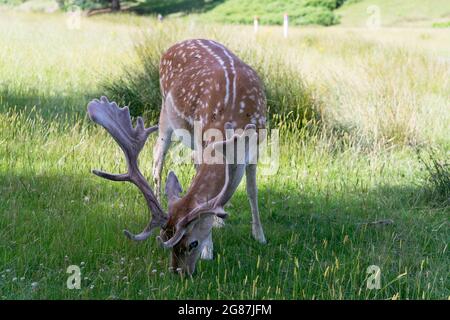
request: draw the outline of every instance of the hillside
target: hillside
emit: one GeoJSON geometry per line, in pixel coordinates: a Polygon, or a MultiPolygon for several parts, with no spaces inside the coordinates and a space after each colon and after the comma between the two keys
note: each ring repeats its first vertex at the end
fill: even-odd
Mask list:
{"type": "Polygon", "coordinates": [[[355,3],[351,1],[335,11],[340,17],[341,25],[346,26],[365,27],[370,14],[375,12],[369,8],[374,5],[379,8],[381,26],[389,27],[390,26],[414,26],[429,27],[436,22],[444,22],[450,20],[450,0],[428,0],[424,1],[420,0],[360,0],[355,3]]]}
{"type": "MultiPolygon", "coordinates": [[[[337,24],[339,20],[333,11],[342,5],[347,0],[121,0],[121,10],[144,15],[155,15],[160,14],[166,17],[178,17],[190,14],[197,14],[201,20],[206,21],[231,24],[252,24],[255,16],[259,17],[262,24],[269,25],[279,25],[283,23],[283,15],[288,12],[291,25],[311,25],[311,24],[328,26],[337,24]]],[[[14,6],[23,11],[42,11],[49,12],[48,7],[53,8],[58,3],[61,8],[66,9],[73,8],[74,4],[83,10],[104,9],[110,7],[110,1],[106,0],[0,0],[0,5],[5,4],[14,6]]]]}
{"type": "Polygon", "coordinates": [[[226,23],[239,23],[248,24],[253,23],[254,17],[258,16],[262,24],[279,25],[283,23],[283,17],[284,13],[288,13],[290,19],[290,23],[294,25],[302,25],[315,24],[328,26],[339,23],[337,16],[332,12],[343,3],[343,0],[230,0],[222,2],[204,15],[208,20],[226,23]]]}
{"type": "MultiPolygon", "coordinates": [[[[445,26],[450,25],[450,0],[122,0],[122,10],[144,15],[154,15],[161,14],[165,17],[173,18],[194,14],[202,21],[232,24],[252,24],[255,16],[258,16],[262,25],[282,25],[284,12],[288,14],[291,25],[321,25],[328,26],[338,24],[347,27],[366,27],[368,21],[373,21],[379,16],[380,25],[386,27],[402,27],[407,26],[430,27],[434,25],[445,26]]],[[[84,10],[109,6],[109,1],[102,0],[0,0],[0,5],[9,4],[22,11],[39,11],[52,12],[56,10],[58,2],[67,8],[71,2],[78,5],[84,10]]]]}
{"type": "Polygon", "coordinates": [[[291,25],[302,25],[317,24],[327,26],[337,24],[351,27],[355,26],[365,27],[368,19],[379,11],[381,26],[415,26],[430,27],[433,23],[450,21],[450,0],[206,0],[167,0],[163,1],[151,0],[141,0],[134,10],[141,13],[161,13],[165,15],[183,15],[189,13],[198,13],[203,20],[215,22],[237,24],[252,24],[255,15],[259,17],[262,25],[278,25],[283,23],[283,13],[289,13],[291,25]]]}

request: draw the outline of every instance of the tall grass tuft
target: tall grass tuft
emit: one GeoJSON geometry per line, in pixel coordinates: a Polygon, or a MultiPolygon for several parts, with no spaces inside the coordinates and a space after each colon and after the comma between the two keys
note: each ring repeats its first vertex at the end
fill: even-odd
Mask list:
{"type": "Polygon", "coordinates": [[[306,126],[312,121],[317,124],[320,119],[320,102],[314,98],[313,91],[309,88],[300,74],[286,63],[269,57],[259,58],[250,51],[243,54],[243,59],[250,62],[249,63],[255,68],[263,82],[266,94],[268,110],[268,118],[271,127],[275,127],[281,130],[296,131],[306,126]]]}
{"type": "Polygon", "coordinates": [[[158,118],[161,101],[161,95],[159,87],[159,60],[162,50],[153,44],[152,46],[140,45],[136,45],[136,51],[137,61],[135,65],[123,67],[123,75],[112,80],[107,79],[103,84],[106,93],[121,105],[128,105],[132,116],[146,115],[144,116],[154,123],[158,118]]]}
{"type": "Polygon", "coordinates": [[[419,150],[417,152],[418,158],[426,173],[423,181],[426,188],[427,194],[430,199],[438,203],[439,205],[446,206],[450,205],[450,162],[448,158],[439,154],[435,149],[430,149],[424,152],[419,150]]]}

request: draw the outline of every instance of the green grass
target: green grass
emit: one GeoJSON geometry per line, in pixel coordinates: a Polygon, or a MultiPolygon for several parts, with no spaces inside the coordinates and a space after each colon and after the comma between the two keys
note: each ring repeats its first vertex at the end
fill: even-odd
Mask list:
{"type": "Polygon", "coordinates": [[[436,22],[432,24],[434,25],[431,25],[435,28],[450,28],[450,21],[445,21],[447,22],[436,22]]]}
{"type": "Polygon", "coordinates": [[[333,25],[338,23],[338,18],[332,13],[338,4],[333,0],[325,0],[321,1],[313,0],[285,0],[281,1],[273,0],[228,0],[218,5],[203,15],[206,20],[216,22],[239,24],[253,24],[254,16],[258,16],[261,24],[270,25],[283,25],[283,15],[288,12],[291,25],[306,25],[315,24],[328,26],[333,25]]]}
{"type": "MultiPolygon", "coordinates": [[[[252,24],[255,15],[260,16],[261,24],[280,25],[283,23],[283,16],[285,12],[289,13],[291,25],[323,25],[327,26],[337,24],[339,21],[337,16],[332,12],[341,4],[341,0],[242,0],[238,1],[234,0],[212,0],[208,1],[202,0],[132,0],[121,2],[123,10],[143,15],[150,15],[154,16],[161,14],[166,18],[182,17],[191,14],[198,14],[200,19],[204,21],[238,24],[252,24]]],[[[56,2],[53,0],[30,0],[20,6],[21,10],[38,11],[44,11],[48,8],[54,6],[56,2]]],[[[110,5],[106,2],[91,1],[72,1],[84,10],[105,7],[110,5]]],[[[70,1],[66,1],[65,7],[69,7],[70,1]]],[[[13,0],[10,4],[16,4],[13,0]]]]}
{"type": "MultiPolygon", "coordinates": [[[[155,16],[160,13],[166,18],[184,17],[195,13],[201,21],[234,24],[252,24],[255,16],[259,17],[262,25],[281,25],[283,21],[283,13],[289,13],[291,25],[323,25],[328,26],[338,24],[347,27],[366,27],[367,23],[379,14],[381,26],[386,27],[436,27],[443,28],[448,27],[448,21],[450,17],[450,2],[445,0],[298,0],[158,0],[126,0],[121,2],[125,11],[145,15],[155,16]]],[[[57,3],[53,0],[0,0],[0,4],[19,6],[19,10],[28,11],[53,11],[57,9],[57,3]]],[[[108,4],[96,2],[82,1],[77,4],[86,9],[102,7],[108,4]]]]}
{"type": "MultiPolygon", "coordinates": [[[[236,27],[186,25],[182,22],[173,23],[169,38],[159,37],[161,44],[184,37],[208,36],[219,39],[244,55],[251,64],[259,65],[274,88],[283,81],[282,72],[288,67],[316,98],[322,117],[320,127],[292,127],[289,122],[281,123],[280,171],[274,176],[259,176],[261,218],[269,243],[263,247],[251,238],[250,210],[242,184],[227,209],[231,215],[224,228],[214,230],[215,260],[201,261],[193,279],[168,274],[168,253],[161,249],[153,238],[143,243],[132,243],[122,235],[122,229],[140,230],[148,219],[144,202],[135,187],[101,180],[89,173],[93,167],[117,172],[125,167],[121,152],[103,130],[86,120],[85,109],[87,102],[103,92],[102,82],[122,77],[123,66],[140,66],[132,51],[141,26],[152,27],[147,39],[156,39],[161,30],[154,20],[141,18],[132,23],[129,16],[103,17],[82,21],[82,30],[67,30],[63,16],[0,13],[0,106],[0,298],[101,299],[257,298],[272,299],[413,299],[448,298],[450,294],[448,241],[450,237],[448,204],[429,192],[431,176],[408,143],[422,140],[440,150],[439,157],[449,151],[448,119],[442,112],[448,100],[445,77],[449,65],[437,63],[432,53],[412,47],[383,44],[379,38],[367,39],[356,33],[350,35],[331,28],[331,34],[312,29],[293,32],[286,42],[276,28],[266,29],[256,38],[236,27]],[[376,121],[384,113],[368,113],[372,101],[382,98],[388,110],[394,105],[398,110],[387,121],[398,128],[392,132],[376,121]],[[66,268],[73,264],[82,266],[82,290],[68,290],[66,268]],[[381,267],[381,290],[366,289],[367,269],[371,264],[381,267]],[[404,129],[402,113],[417,112],[412,139],[404,129]],[[426,113],[430,119],[423,119],[420,106],[426,101],[433,101],[426,113]],[[367,223],[392,218],[393,224],[378,227],[367,223]],[[408,70],[414,70],[425,79],[418,81],[408,70]],[[389,140],[400,132],[410,138],[389,140]],[[278,60],[280,67],[263,69],[278,60]],[[350,113],[356,117],[349,126],[350,113]],[[370,89],[362,80],[370,79],[370,89]],[[431,121],[433,128],[425,127],[431,121]]],[[[170,154],[166,166],[175,170],[186,190],[194,171],[191,165],[174,166],[170,154]]],[[[146,176],[150,175],[152,137],[140,158],[146,176]]],[[[281,88],[277,97],[290,90],[287,86],[281,88]]]]}
{"type": "Polygon", "coordinates": [[[171,18],[195,13],[200,15],[200,18],[204,21],[238,24],[252,24],[255,15],[259,17],[262,24],[281,25],[283,22],[283,16],[286,11],[290,15],[290,23],[294,25],[309,25],[313,24],[322,25],[332,25],[338,23],[338,18],[332,11],[342,4],[342,0],[212,0],[208,1],[200,0],[166,0],[162,1],[148,0],[142,1],[124,1],[124,5],[128,8],[127,10],[141,14],[150,14],[154,15],[161,14],[165,17],[171,18]]]}
{"type": "Polygon", "coordinates": [[[348,3],[337,10],[336,13],[341,16],[341,23],[343,26],[364,27],[370,15],[373,14],[373,10],[368,10],[370,6],[378,6],[382,26],[414,26],[431,27],[433,22],[439,22],[443,20],[447,20],[450,16],[450,2],[446,0],[429,0],[425,1],[417,0],[362,0],[355,3],[348,3]]]}

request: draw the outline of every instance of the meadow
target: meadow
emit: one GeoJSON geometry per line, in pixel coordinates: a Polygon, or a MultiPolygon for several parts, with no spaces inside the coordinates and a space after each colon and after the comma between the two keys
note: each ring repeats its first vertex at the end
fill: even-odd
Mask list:
{"type": "MultiPolygon", "coordinates": [[[[285,40],[279,27],[263,27],[255,37],[251,27],[204,24],[194,19],[166,20],[162,24],[151,18],[120,15],[82,18],[79,29],[68,29],[66,15],[19,13],[0,9],[0,299],[391,299],[450,299],[449,213],[450,87],[450,31],[442,29],[421,29],[293,28],[285,40]],[[213,230],[215,260],[200,261],[193,279],[168,273],[169,256],[152,237],[144,243],[131,243],[121,232],[125,228],[138,232],[148,220],[145,204],[135,187],[103,181],[89,172],[95,168],[118,173],[125,166],[121,152],[107,134],[86,117],[86,104],[104,93],[131,107],[136,113],[144,112],[148,126],[155,121],[160,103],[154,90],[155,76],[154,67],[160,52],[177,40],[205,36],[223,42],[259,71],[265,83],[269,101],[271,128],[280,130],[279,170],[276,175],[258,175],[260,212],[268,243],[262,246],[251,238],[251,216],[243,182],[227,208],[230,216],[223,228],[213,230]],[[82,286],[80,290],[66,289],[67,269],[71,265],[81,266],[82,286]],[[372,265],[380,267],[381,289],[367,289],[367,268],[372,265]]],[[[170,168],[177,173],[185,190],[194,172],[193,165],[174,165],[169,152],[164,173],[170,168]]],[[[153,136],[141,156],[141,167],[149,178],[151,174],[153,136]]]]}
{"type": "Polygon", "coordinates": [[[350,1],[338,9],[336,14],[342,17],[341,24],[345,26],[355,26],[364,27],[366,23],[368,13],[371,11],[369,7],[374,5],[378,8],[381,19],[382,26],[425,27],[431,27],[433,21],[440,22],[448,21],[450,17],[450,3],[445,0],[413,1],[397,0],[379,0],[375,1],[365,0],[358,0],[356,1],[350,1]]]}

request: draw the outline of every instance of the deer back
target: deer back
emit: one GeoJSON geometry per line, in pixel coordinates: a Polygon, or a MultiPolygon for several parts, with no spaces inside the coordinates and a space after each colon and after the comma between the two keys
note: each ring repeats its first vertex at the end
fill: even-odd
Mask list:
{"type": "Polygon", "coordinates": [[[160,65],[160,81],[163,100],[169,99],[171,108],[167,111],[171,116],[181,118],[187,122],[188,126],[192,127],[195,121],[201,121],[204,130],[212,128],[223,130],[225,122],[230,122],[234,128],[243,128],[249,123],[254,124],[259,128],[264,128],[266,120],[266,102],[263,87],[261,81],[254,70],[221,44],[211,40],[196,39],[181,42],[169,48],[162,57],[160,65]]]}

